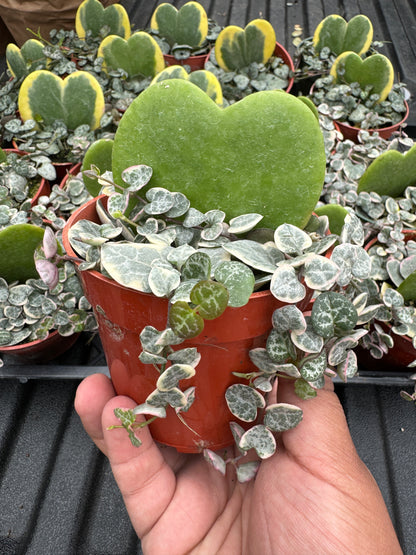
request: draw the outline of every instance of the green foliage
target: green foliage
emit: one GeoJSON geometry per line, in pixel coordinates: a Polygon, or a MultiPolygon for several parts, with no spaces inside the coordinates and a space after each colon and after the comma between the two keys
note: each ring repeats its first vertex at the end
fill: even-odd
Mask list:
{"type": "Polygon", "coordinates": [[[105,8],[98,0],[83,0],[77,10],[75,22],[76,32],[81,39],[85,39],[88,33],[92,37],[103,37],[110,34],[119,36],[127,39],[131,34],[130,23],[128,15],[124,7],[118,3],[105,8]]]}
{"type": "Polygon", "coordinates": [[[0,259],[0,277],[5,279],[9,283],[15,282],[24,283],[27,279],[38,277],[34,260],[34,253],[36,248],[42,241],[44,229],[27,223],[22,223],[9,226],[0,231],[0,252],[2,253],[0,259]]]}
{"type": "Polygon", "coordinates": [[[20,48],[13,43],[8,43],[6,50],[6,57],[7,65],[13,77],[17,79],[21,79],[25,77],[33,71],[40,69],[45,69],[47,66],[47,58],[44,53],[44,45],[39,41],[35,39],[29,39],[20,48]]]}
{"type": "Polygon", "coordinates": [[[234,25],[227,26],[221,31],[216,40],[215,45],[216,60],[222,69],[229,71],[240,69],[246,67],[255,62],[265,64],[272,55],[275,49],[276,42],[276,38],[274,30],[272,26],[268,21],[261,19],[252,20],[244,29],[234,25]]]}
{"type": "MultiPolygon", "coordinates": [[[[107,171],[111,171],[112,163],[112,159],[113,139],[99,139],[90,145],[84,156],[81,167],[81,171],[86,171],[91,169],[91,165],[99,169],[100,173],[103,173],[107,171]]],[[[83,179],[88,192],[94,197],[100,193],[101,187],[97,179],[92,178],[84,174],[83,179]]]]}
{"type": "Polygon", "coordinates": [[[355,16],[347,23],[344,18],[336,14],[331,14],[322,20],[315,30],[313,38],[313,44],[317,53],[319,53],[325,48],[329,48],[330,51],[338,55],[346,51],[351,51],[355,52],[359,55],[364,54],[370,47],[373,36],[373,29],[371,21],[364,15],[360,14],[355,16]]]}
{"type": "Polygon", "coordinates": [[[241,215],[248,204],[254,212],[263,212],[265,226],[274,227],[285,221],[303,227],[307,222],[321,192],[325,168],[325,156],[322,135],[317,120],[305,104],[292,96],[273,91],[265,91],[248,96],[241,101],[222,110],[196,86],[183,80],[173,80],[156,84],[145,91],[134,101],[123,117],[115,136],[113,154],[113,172],[116,182],[122,186],[121,173],[125,168],[138,164],[146,164],[154,168],[152,185],[183,192],[195,207],[203,212],[214,206],[224,211],[229,218],[241,215]],[[168,112],[161,107],[167,105],[171,106],[168,112]],[[280,203],[274,202],[278,196],[280,203]],[[263,195],[257,194],[259,188],[263,195]]]}
{"type": "Polygon", "coordinates": [[[159,36],[167,40],[170,46],[176,45],[187,45],[193,48],[200,46],[205,41],[208,31],[208,19],[205,11],[202,5],[197,2],[191,1],[185,4],[178,10],[170,4],[166,3],[160,4],[155,10],[152,16],[150,25],[152,32],[157,32],[159,36]]]}
{"type": "Polygon", "coordinates": [[[407,187],[416,185],[416,145],[413,145],[409,151],[403,154],[395,150],[390,150],[382,153],[371,163],[361,177],[357,188],[357,192],[375,192],[381,195],[387,195],[394,198],[402,195],[407,187]]]}
{"type": "Polygon", "coordinates": [[[154,38],[146,32],[140,31],[132,34],[128,39],[124,39],[116,35],[109,35],[102,41],[97,52],[97,56],[104,59],[104,66],[105,71],[121,69],[130,77],[138,76],[153,77],[165,68],[165,63],[161,49],[154,38]]]}

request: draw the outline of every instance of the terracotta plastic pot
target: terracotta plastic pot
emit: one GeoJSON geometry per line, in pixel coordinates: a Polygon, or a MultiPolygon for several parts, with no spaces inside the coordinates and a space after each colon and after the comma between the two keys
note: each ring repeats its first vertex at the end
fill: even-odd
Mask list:
{"type": "Polygon", "coordinates": [[[79,332],[70,336],[62,336],[55,330],[50,333],[45,339],[11,346],[0,346],[0,354],[7,355],[12,360],[19,364],[26,363],[42,363],[49,362],[63,353],[71,347],[76,342],[79,337],[79,332]]]}
{"type": "Polygon", "coordinates": [[[178,65],[185,66],[183,65],[188,65],[192,71],[204,69],[205,64],[209,56],[209,53],[201,55],[193,56],[189,56],[188,58],[181,60],[176,59],[173,55],[164,54],[164,59],[167,65],[167,66],[178,65]]]}
{"type": "MultiPolygon", "coordinates": [[[[407,102],[405,102],[406,106],[406,111],[405,115],[401,121],[394,125],[377,129],[371,129],[365,130],[372,134],[377,132],[381,138],[385,139],[389,139],[392,134],[396,131],[398,131],[407,119],[409,114],[409,107],[407,102]]],[[[342,134],[345,140],[349,139],[350,140],[358,144],[358,134],[361,129],[347,124],[344,122],[339,121],[335,121],[334,123],[336,127],[342,134]]]]}
{"type": "MultiPolygon", "coordinates": [[[[71,164],[69,170],[65,172],[60,180],[60,187],[62,190],[65,186],[69,177],[72,176],[76,175],[80,172],[81,166],[81,162],[75,165],[71,164]]],[[[58,174],[57,172],[57,176],[58,178],[58,174]]]]}
{"type": "MultiPolygon", "coordinates": [[[[196,386],[196,399],[188,412],[183,415],[186,422],[197,434],[189,430],[178,418],[169,406],[167,418],[157,420],[150,425],[153,436],[157,441],[172,446],[183,452],[199,452],[204,446],[216,450],[232,444],[233,439],[228,422],[236,420],[229,411],[224,398],[226,389],[239,380],[231,372],[248,372],[255,369],[249,358],[249,349],[264,346],[271,326],[272,312],[281,305],[268,291],[253,293],[247,306],[236,308],[227,308],[221,317],[207,322],[201,335],[182,344],[177,348],[196,347],[202,356],[194,377],[181,384],[186,388],[196,386]]],[[[130,396],[138,403],[142,403],[155,388],[158,372],[152,365],[144,365],[138,359],[141,349],[139,334],[146,325],[151,325],[160,330],[165,329],[168,315],[168,300],[133,290],[122,286],[95,271],[84,271],[80,273],[85,295],[92,306],[98,322],[99,332],[113,383],[117,393],[130,396]]],[[[96,199],[92,199],[79,208],[69,219],[63,231],[63,246],[69,255],[76,256],[68,241],[68,230],[78,221],[82,219],[98,222],[96,211],[96,199]]],[[[309,295],[300,308],[306,306],[309,301],[309,295]]]]}
{"type": "Polygon", "coordinates": [[[294,82],[294,74],[295,70],[293,61],[290,55],[284,47],[280,43],[276,42],[276,44],[274,52],[274,56],[282,58],[283,62],[289,67],[292,77],[289,80],[288,85],[285,90],[286,92],[290,92],[293,86],[294,82]]]}

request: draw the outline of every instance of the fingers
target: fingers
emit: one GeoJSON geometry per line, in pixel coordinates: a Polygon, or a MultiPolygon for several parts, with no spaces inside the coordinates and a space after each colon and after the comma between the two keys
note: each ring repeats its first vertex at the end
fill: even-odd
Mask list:
{"type": "MultiPolygon", "coordinates": [[[[176,480],[175,475],[154,441],[147,426],[135,433],[142,443],[140,447],[133,446],[125,429],[108,429],[112,426],[121,424],[114,414],[114,408],[132,409],[137,405],[131,398],[118,396],[111,399],[106,404],[102,413],[102,426],[106,452],[110,462],[115,479],[121,492],[132,523],[139,537],[145,536],[163,514],[172,499],[175,490],[176,480]]],[[[137,421],[144,420],[141,416],[137,421]]]]}
{"type": "Polygon", "coordinates": [[[84,379],[78,387],[75,399],[75,409],[80,417],[85,430],[100,450],[105,454],[105,446],[101,420],[101,416],[104,408],[108,401],[116,395],[110,379],[103,374],[94,374],[84,379]]]}

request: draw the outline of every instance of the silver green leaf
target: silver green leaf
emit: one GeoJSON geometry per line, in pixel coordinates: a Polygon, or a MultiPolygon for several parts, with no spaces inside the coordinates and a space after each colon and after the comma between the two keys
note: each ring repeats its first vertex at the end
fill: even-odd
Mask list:
{"type": "Polygon", "coordinates": [[[326,369],[327,363],[327,359],[325,351],[322,351],[318,356],[314,357],[308,357],[303,364],[299,368],[302,378],[308,382],[313,382],[319,379],[324,373],[326,369]]]}
{"type": "Polygon", "coordinates": [[[252,214],[247,214],[236,217],[230,220],[229,224],[230,224],[228,231],[229,233],[236,234],[246,233],[252,229],[263,219],[262,215],[254,213],[250,213],[252,214]]]}
{"type": "Polygon", "coordinates": [[[265,272],[271,273],[276,269],[276,265],[273,259],[263,245],[254,241],[245,239],[231,242],[224,245],[223,248],[233,256],[255,269],[265,272]]]}
{"type": "Polygon", "coordinates": [[[272,361],[266,349],[258,347],[260,348],[250,349],[249,354],[250,359],[255,366],[262,372],[269,374],[275,374],[278,370],[279,365],[272,361]]]}
{"type": "Polygon", "coordinates": [[[244,483],[249,481],[253,479],[256,475],[260,466],[260,461],[253,461],[251,462],[243,463],[237,466],[236,470],[237,478],[240,483],[244,483]]]}
{"type": "Polygon", "coordinates": [[[282,307],[275,310],[272,317],[272,322],[273,326],[277,331],[281,333],[286,331],[290,331],[294,333],[303,333],[306,329],[306,322],[303,314],[296,306],[292,305],[287,305],[282,307]]]}
{"type": "Polygon", "coordinates": [[[253,290],[255,279],[254,275],[251,269],[244,264],[238,261],[228,261],[222,263],[216,268],[214,276],[216,280],[223,284],[227,289],[229,293],[229,298],[228,305],[232,307],[237,307],[244,306],[248,301],[253,290]]]}
{"type": "Polygon", "coordinates": [[[271,360],[276,363],[285,363],[288,359],[296,357],[296,353],[294,344],[292,342],[288,332],[280,333],[273,329],[270,333],[267,340],[266,345],[267,353],[271,360]]]}
{"type": "Polygon", "coordinates": [[[160,376],[157,381],[156,386],[159,391],[168,391],[174,389],[178,386],[179,381],[183,379],[189,379],[195,375],[195,369],[193,366],[184,364],[173,364],[164,371],[160,376]]]}
{"type": "Polygon", "coordinates": [[[128,168],[123,171],[121,176],[124,182],[128,184],[128,190],[132,192],[138,191],[146,185],[149,181],[151,177],[153,172],[152,168],[146,165],[136,165],[128,168]]]}
{"type": "Polygon", "coordinates": [[[295,269],[289,265],[285,264],[278,267],[274,272],[271,281],[270,290],[274,297],[281,301],[294,304],[302,300],[306,294],[306,290],[302,283],[299,282],[295,269]]]}
{"type": "Polygon", "coordinates": [[[155,266],[151,268],[148,278],[148,283],[152,293],[158,297],[167,297],[180,285],[181,273],[172,267],[171,268],[155,266]]]}
{"type": "Polygon", "coordinates": [[[266,459],[272,456],[276,450],[276,441],[271,431],[263,425],[260,424],[251,428],[242,435],[239,446],[243,450],[247,451],[252,448],[254,448],[258,456],[262,459],[266,459]]]}
{"type": "Polygon", "coordinates": [[[340,272],[339,267],[334,262],[329,259],[319,255],[314,255],[305,262],[304,269],[304,277],[306,285],[313,290],[327,290],[334,284],[340,272]]]}
{"type": "Polygon", "coordinates": [[[151,405],[147,403],[144,403],[137,406],[133,409],[133,413],[136,415],[143,414],[151,416],[155,416],[161,418],[165,418],[166,416],[166,411],[165,407],[158,407],[154,405],[151,405]]]}
{"type": "Polygon", "coordinates": [[[275,403],[277,404],[270,405],[266,408],[263,422],[265,426],[275,432],[282,432],[294,428],[299,424],[303,417],[303,411],[297,406],[285,403],[275,403]]]}
{"type": "Polygon", "coordinates": [[[203,451],[204,459],[209,463],[218,471],[223,475],[225,476],[226,470],[226,463],[224,459],[219,455],[213,451],[209,449],[204,449],[203,451]]]}
{"type": "Polygon", "coordinates": [[[234,384],[227,388],[225,395],[226,402],[229,409],[232,414],[244,422],[253,422],[257,417],[257,408],[264,408],[265,404],[264,397],[252,387],[241,384],[234,384]]]}
{"type": "Polygon", "coordinates": [[[287,254],[292,255],[299,255],[312,245],[312,239],[308,234],[299,228],[290,224],[281,224],[275,231],[274,240],[278,249],[287,254]]]}

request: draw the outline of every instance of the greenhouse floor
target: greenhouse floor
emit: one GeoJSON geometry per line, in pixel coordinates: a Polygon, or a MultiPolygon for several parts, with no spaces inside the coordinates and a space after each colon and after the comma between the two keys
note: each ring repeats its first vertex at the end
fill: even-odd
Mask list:
{"type": "MultiPolygon", "coordinates": [[[[0,555],[127,555],[141,553],[140,543],[132,528],[107,461],[87,437],[73,408],[74,394],[82,377],[95,372],[109,373],[99,339],[82,336],[66,354],[46,365],[13,365],[8,360],[0,370],[0,442],[0,555]]],[[[416,555],[416,498],[413,487],[416,482],[416,409],[413,403],[406,402],[398,395],[402,389],[412,393],[414,382],[411,371],[401,374],[375,374],[360,368],[360,375],[345,385],[337,381],[336,390],[343,405],[354,442],[360,455],[378,482],[394,523],[405,555],[416,555]]],[[[358,13],[364,13],[372,19],[376,39],[386,41],[386,50],[402,82],[406,83],[411,93],[409,124],[405,132],[416,138],[416,4],[414,0],[237,0],[201,0],[209,16],[222,25],[231,23],[243,26],[256,17],[264,17],[273,24],[279,41],[293,54],[292,33],[295,23],[303,28],[305,37],[310,36],[319,21],[328,14],[337,13],[349,19],[358,13]]],[[[122,0],[137,29],[145,28],[155,7],[159,2],[147,0],[122,0]]],[[[172,2],[178,7],[185,2],[172,2]]]]}

